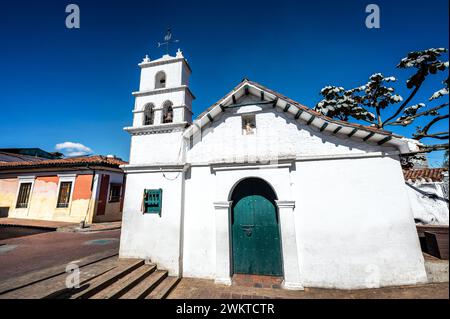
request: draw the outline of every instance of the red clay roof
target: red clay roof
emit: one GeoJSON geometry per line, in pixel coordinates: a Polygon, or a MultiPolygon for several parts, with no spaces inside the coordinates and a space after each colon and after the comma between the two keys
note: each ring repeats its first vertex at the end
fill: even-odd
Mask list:
{"type": "Polygon", "coordinates": [[[436,182],[441,182],[443,179],[443,173],[449,170],[446,168],[425,168],[423,169],[413,169],[405,170],[403,171],[405,179],[407,182],[409,180],[414,182],[418,180],[422,180],[436,182]]]}
{"type": "Polygon", "coordinates": [[[89,166],[87,165],[96,166],[100,166],[113,168],[117,168],[122,165],[127,163],[123,161],[115,158],[109,158],[104,156],[97,155],[93,156],[88,156],[78,157],[59,159],[47,160],[36,162],[31,161],[13,162],[0,162],[0,170],[12,169],[29,168],[63,168],[72,167],[89,166]]]}

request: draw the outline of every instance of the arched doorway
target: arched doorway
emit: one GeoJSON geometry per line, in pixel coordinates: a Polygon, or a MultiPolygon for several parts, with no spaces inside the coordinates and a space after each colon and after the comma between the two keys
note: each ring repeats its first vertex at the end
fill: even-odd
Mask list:
{"type": "Polygon", "coordinates": [[[275,201],[277,198],[275,193],[269,184],[263,180],[258,178],[247,178],[238,183],[233,192],[231,198],[232,202],[231,217],[232,245],[232,262],[234,274],[246,274],[283,276],[279,221],[275,201]]]}

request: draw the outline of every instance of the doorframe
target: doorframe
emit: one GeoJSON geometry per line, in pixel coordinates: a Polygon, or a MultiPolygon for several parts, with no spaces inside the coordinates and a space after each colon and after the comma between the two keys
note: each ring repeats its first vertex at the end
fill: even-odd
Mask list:
{"type": "MultiPolygon", "coordinates": [[[[230,180],[231,175],[225,176],[223,174],[221,179],[216,181],[218,186],[230,185],[226,189],[217,187],[217,190],[222,190],[217,198],[220,199],[213,203],[215,216],[216,250],[216,270],[214,278],[216,284],[232,285],[232,260],[231,215],[232,202],[230,197],[237,184],[244,179],[253,177],[262,179],[267,182],[278,196],[273,187],[271,181],[272,174],[268,174],[271,170],[260,170],[255,174],[248,174],[244,171],[239,172],[240,178],[231,178],[235,181],[230,180]],[[231,190],[226,194],[224,189],[231,190]],[[228,200],[220,200],[225,197],[228,200]]],[[[283,272],[283,288],[293,290],[304,290],[302,280],[299,263],[299,259],[295,221],[295,201],[277,199],[276,203],[280,229],[283,272]]],[[[290,188],[289,179],[276,173],[278,185],[284,188],[283,195],[290,188]]]]}
{"type": "Polygon", "coordinates": [[[301,276],[299,261],[296,230],[294,214],[295,212],[295,201],[285,200],[277,200],[276,203],[278,208],[280,233],[281,237],[284,280],[282,284],[283,288],[291,290],[302,290],[304,289],[301,276]]]}
{"type": "MultiPolygon", "coordinates": [[[[255,177],[251,176],[247,177],[241,179],[235,184],[230,193],[229,198],[231,199],[238,185],[242,182],[248,179],[257,179],[266,184],[272,190],[274,197],[271,201],[274,205],[276,218],[278,222],[277,229],[278,227],[278,233],[280,237],[279,241],[280,247],[281,269],[283,275],[275,277],[284,277],[284,267],[283,248],[281,236],[281,227],[279,211],[277,202],[278,200],[278,196],[271,184],[264,179],[260,177],[255,177]]],[[[234,268],[234,262],[233,231],[232,222],[234,212],[233,205],[233,201],[230,201],[229,214],[229,219],[230,253],[230,264],[231,276],[235,275],[234,268]]]]}

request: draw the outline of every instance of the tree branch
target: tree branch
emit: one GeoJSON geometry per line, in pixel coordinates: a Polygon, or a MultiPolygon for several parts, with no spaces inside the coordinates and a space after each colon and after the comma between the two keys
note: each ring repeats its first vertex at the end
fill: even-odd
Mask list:
{"type": "Polygon", "coordinates": [[[449,139],[449,132],[439,132],[441,133],[428,134],[422,135],[418,138],[414,138],[418,140],[425,138],[432,138],[436,139],[443,140],[449,139]],[[443,135],[441,134],[447,134],[445,135],[441,136],[443,135]]]}
{"type": "MultiPolygon", "coordinates": [[[[445,114],[447,115],[444,115],[436,117],[427,124],[424,128],[424,129],[419,132],[414,138],[414,139],[418,140],[422,139],[426,137],[430,137],[432,136],[428,134],[428,132],[433,125],[442,120],[447,119],[449,118],[449,114],[445,114]]],[[[440,134],[446,134],[447,132],[443,133],[440,134]]],[[[440,133],[436,134],[434,135],[440,135],[438,134],[440,133]]]]}
{"type": "MultiPolygon", "coordinates": [[[[397,117],[402,111],[406,106],[413,98],[421,87],[422,83],[419,84],[419,85],[415,87],[415,88],[408,98],[402,104],[393,115],[384,121],[386,123],[397,117]]],[[[386,126],[387,124],[383,125],[386,126]]]]}
{"type": "Polygon", "coordinates": [[[449,148],[449,144],[447,143],[443,144],[429,145],[427,145],[422,148],[422,150],[416,152],[410,153],[413,154],[428,153],[430,152],[444,150],[448,150],[449,148]]]}
{"type": "MultiPolygon", "coordinates": [[[[414,115],[406,118],[408,120],[412,120],[421,116],[428,115],[428,113],[441,109],[449,105],[449,103],[447,102],[438,106],[414,115]]],[[[404,125],[403,122],[404,121],[394,121],[392,122],[387,123],[383,126],[396,125],[404,125]]]]}

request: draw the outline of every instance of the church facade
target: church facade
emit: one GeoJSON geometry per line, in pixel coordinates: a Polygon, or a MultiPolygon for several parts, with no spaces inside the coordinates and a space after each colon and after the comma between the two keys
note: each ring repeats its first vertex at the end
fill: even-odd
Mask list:
{"type": "Polygon", "coordinates": [[[427,281],[424,263],[405,186],[399,156],[412,150],[414,146],[400,136],[368,127],[330,119],[258,83],[245,79],[224,97],[193,120],[192,103],[195,98],[189,88],[190,66],[180,51],[174,56],[167,55],[152,61],[147,56],[141,64],[140,90],[134,93],[133,125],[124,129],[131,134],[130,164],[122,166],[127,176],[120,250],[121,258],[146,258],[177,276],[214,279],[218,283],[231,285],[233,274],[251,274],[283,277],[283,286],[287,289],[314,287],[351,289],[420,283],[427,281]]]}

